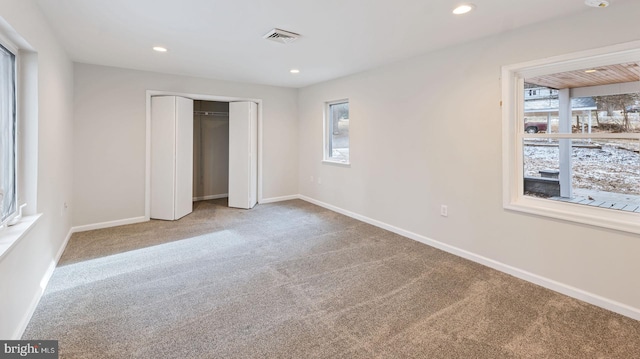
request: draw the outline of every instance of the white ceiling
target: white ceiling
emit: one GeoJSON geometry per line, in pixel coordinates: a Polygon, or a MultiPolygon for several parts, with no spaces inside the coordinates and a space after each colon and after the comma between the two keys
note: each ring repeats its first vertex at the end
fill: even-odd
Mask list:
{"type": "MultiPolygon", "coordinates": [[[[36,0],[73,61],[86,63],[234,81],[293,87],[301,87],[373,68],[441,48],[491,35],[553,18],[586,11],[608,11],[586,7],[583,0],[472,0],[478,8],[471,13],[457,17],[450,12],[459,0],[171,0],[36,0]],[[287,45],[265,40],[261,37],[275,27],[302,34],[299,40],[287,45]],[[166,46],[170,51],[163,54],[151,50],[156,45],[166,46]],[[298,68],[302,73],[295,75],[289,74],[290,68],[298,68]]],[[[613,7],[618,3],[638,0],[610,0],[613,7]]]]}

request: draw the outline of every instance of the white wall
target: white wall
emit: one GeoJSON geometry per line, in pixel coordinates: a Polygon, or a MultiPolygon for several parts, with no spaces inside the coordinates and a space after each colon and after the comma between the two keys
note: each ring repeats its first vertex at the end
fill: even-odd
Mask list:
{"type": "Polygon", "coordinates": [[[83,64],[74,64],[75,83],[74,144],[74,188],[73,197],[76,209],[73,221],[74,226],[89,225],[140,217],[145,215],[145,152],[146,90],[154,90],[195,94],[261,99],[263,104],[263,199],[298,194],[296,174],[298,170],[297,144],[297,93],[295,89],[237,83],[83,64]]]}
{"type": "Polygon", "coordinates": [[[38,90],[30,95],[22,91],[31,101],[22,109],[29,123],[23,123],[28,133],[28,152],[23,159],[28,159],[23,173],[32,175],[24,183],[31,187],[30,192],[24,199],[28,204],[27,213],[41,212],[43,216],[33,229],[0,259],[0,338],[5,339],[17,338],[21,333],[43,290],[40,283],[45,283],[52,271],[71,227],[72,197],[72,185],[73,97],[73,65],[54,37],[39,9],[29,0],[0,0],[0,16],[15,32],[14,36],[25,40],[20,46],[31,52],[25,58],[34,66],[27,77],[36,76],[38,80],[31,83],[38,90]],[[68,209],[63,209],[66,201],[68,209]]]}
{"type": "Polygon", "coordinates": [[[633,308],[640,314],[640,287],[636,276],[640,271],[640,236],[506,211],[502,208],[500,74],[501,66],[638,39],[637,16],[640,12],[640,2],[627,2],[599,11],[588,10],[580,15],[546,23],[431,53],[386,67],[301,89],[299,95],[299,183],[301,195],[388,224],[501,263],[578,289],[633,308]],[[322,111],[324,102],[343,98],[350,99],[351,168],[322,164],[322,111]],[[440,204],[448,204],[449,218],[440,217],[440,204]],[[321,184],[310,182],[310,176],[323,179],[321,184]]]}

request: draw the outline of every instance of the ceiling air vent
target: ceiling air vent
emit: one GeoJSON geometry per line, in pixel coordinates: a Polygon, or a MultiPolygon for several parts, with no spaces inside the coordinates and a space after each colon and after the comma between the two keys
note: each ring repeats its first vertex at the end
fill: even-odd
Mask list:
{"type": "Polygon", "coordinates": [[[300,36],[299,34],[279,29],[274,28],[262,37],[265,39],[275,41],[281,43],[287,44],[297,40],[300,36]]]}

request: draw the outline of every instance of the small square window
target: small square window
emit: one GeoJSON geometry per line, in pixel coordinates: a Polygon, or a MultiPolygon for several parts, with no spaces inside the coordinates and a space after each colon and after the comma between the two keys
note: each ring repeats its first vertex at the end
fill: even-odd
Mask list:
{"type": "Polygon", "coordinates": [[[349,164],[349,104],[348,100],[340,100],[340,101],[327,102],[325,112],[325,141],[324,160],[333,162],[349,164]]]}

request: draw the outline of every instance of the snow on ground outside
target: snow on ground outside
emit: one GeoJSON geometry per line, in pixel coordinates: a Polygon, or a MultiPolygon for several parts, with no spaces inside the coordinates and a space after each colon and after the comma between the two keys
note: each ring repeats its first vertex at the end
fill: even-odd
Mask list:
{"type": "MultiPolygon", "coordinates": [[[[573,188],[578,188],[625,194],[631,194],[640,195],[640,154],[627,149],[623,149],[613,145],[603,145],[601,149],[595,148],[573,148],[572,155],[572,165],[573,173],[572,184],[573,188]]],[[[550,169],[559,170],[559,148],[555,146],[544,147],[536,146],[524,146],[524,176],[540,177],[539,170],[550,169]]]]}

